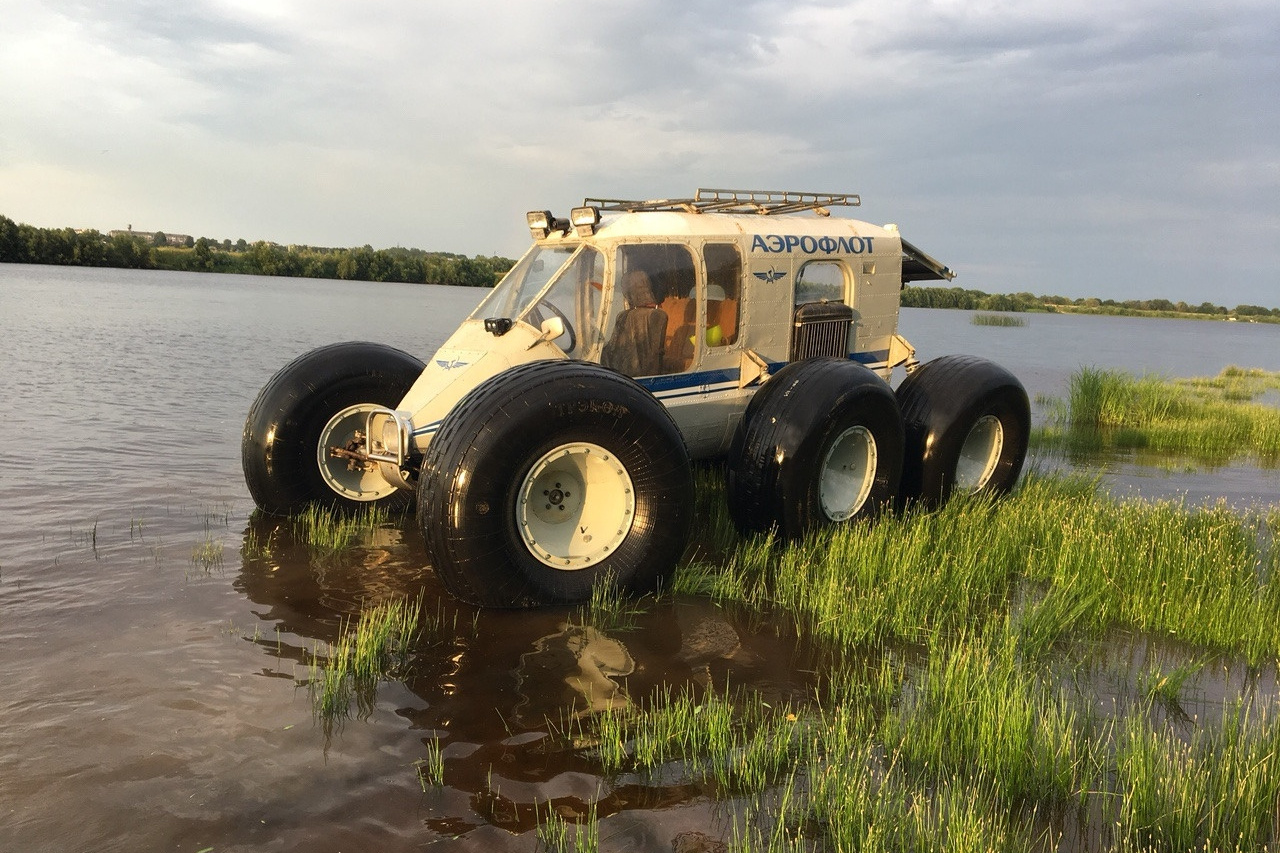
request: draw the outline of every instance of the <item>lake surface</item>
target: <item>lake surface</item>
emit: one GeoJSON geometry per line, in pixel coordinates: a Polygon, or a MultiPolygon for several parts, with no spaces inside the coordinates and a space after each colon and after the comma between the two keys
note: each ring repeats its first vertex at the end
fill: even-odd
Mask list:
{"type": "MultiPolygon", "coordinates": [[[[313,347],[341,340],[378,340],[426,358],[484,294],[473,289],[211,275],[0,265],[0,400],[9,430],[0,465],[0,850],[410,850],[447,840],[459,849],[534,849],[529,802],[600,803],[611,848],[666,851],[681,830],[711,831],[715,808],[699,792],[595,777],[579,757],[545,749],[546,719],[565,715],[580,699],[569,686],[584,658],[566,650],[592,648],[599,668],[621,655],[632,661],[626,689],[634,698],[665,686],[734,683],[785,699],[811,692],[804,651],[699,601],[672,601],[647,614],[620,644],[571,624],[572,612],[480,613],[454,604],[436,583],[415,530],[389,530],[351,554],[315,561],[281,529],[249,523],[252,506],[240,474],[239,442],[245,414],[260,387],[284,363],[313,347]],[[307,661],[370,603],[416,595],[451,628],[428,635],[405,673],[379,690],[367,715],[330,732],[316,723],[307,689],[307,661]],[[445,745],[447,785],[424,793],[414,768],[437,738],[445,745]],[[248,531],[275,544],[270,554],[241,556],[248,531]]],[[[1032,395],[1064,395],[1071,372],[1083,364],[1186,376],[1215,374],[1229,364],[1280,371],[1280,325],[1028,314],[1024,328],[973,326],[968,312],[907,310],[900,327],[925,359],[955,351],[992,357],[1019,374],[1032,395]]],[[[1280,493],[1280,473],[1243,466],[1205,473],[1152,471],[1123,463],[1112,465],[1106,483],[1148,495],[1273,504],[1280,493]]]]}

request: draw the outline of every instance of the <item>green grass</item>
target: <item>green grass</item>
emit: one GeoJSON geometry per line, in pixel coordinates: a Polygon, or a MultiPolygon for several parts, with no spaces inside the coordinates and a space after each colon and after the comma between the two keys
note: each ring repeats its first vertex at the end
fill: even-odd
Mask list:
{"type": "Polygon", "coordinates": [[[1179,707],[1181,695],[1186,682],[1200,671],[1204,665],[1203,660],[1188,660],[1166,671],[1160,668],[1153,668],[1139,678],[1139,690],[1150,701],[1159,702],[1171,707],[1179,707]]]}
{"type": "Polygon", "coordinates": [[[1093,483],[1079,479],[1031,477],[1013,500],[956,499],[935,513],[915,512],[822,533],[788,546],[763,537],[747,539],[721,567],[695,561],[679,569],[675,590],[758,604],[793,614],[799,633],[842,648],[896,641],[927,644],[1011,620],[1011,628],[1027,639],[1027,651],[1047,652],[1064,639],[1097,638],[1110,627],[1133,628],[1243,655],[1254,663],[1280,655],[1280,623],[1268,615],[1280,612],[1280,581],[1275,550],[1264,548],[1258,529],[1273,530],[1262,516],[1239,517],[1224,505],[1198,509],[1173,502],[1119,501],[1100,494],[1093,483]]]}
{"type": "Polygon", "coordinates": [[[415,762],[415,766],[421,788],[424,793],[431,789],[443,787],[444,782],[444,763],[442,746],[438,737],[427,742],[427,753],[426,757],[415,762]]]}
{"type": "Polygon", "coordinates": [[[207,573],[223,567],[223,544],[221,540],[213,538],[211,534],[193,547],[191,562],[207,573]]]}
{"type": "MultiPolygon", "coordinates": [[[[696,545],[674,579],[675,591],[786,615],[787,629],[819,647],[827,664],[816,704],[771,707],[749,691],[663,692],[637,704],[574,720],[576,738],[608,774],[677,774],[735,805],[728,842],[734,850],[1044,850],[1056,847],[1059,834],[1118,850],[1258,849],[1279,842],[1280,730],[1272,713],[1229,703],[1223,714],[1182,715],[1187,682],[1219,654],[1262,668],[1280,659],[1280,551],[1274,547],[1280,508],[1243,513],[1166,501],[1119,501],[1080,477],[1030,476],[1008,500],[957,499],[933,513],[910,512],[819,534],[785,547],[764,536],[737,541],[725,518],[700,513],[699,541],[729,543],[714,562],[696,545]],[[1089,672],[1117,630],[1153,643],[1168,637],[1183,652],[1132,674],[1122,668],[1120,693],[1103,714],[1089,672]]],[[[699,490],[719,491],[715,479],[705,478],[699,490]]]]}
{"type": "Polygon", "coordinates": [[[940,772],[948,775],[967,774],[990,780],[998,799],[1020,805],[1060,806],[1081,799],[1081,794],[1095,785],[1099,763],[1096,742],[1090,735],[1095,723],[1036,669],[1018,660],[1016,636],[989,636],[972,639],[964,637],[931,650],[927,664],[880,722],[877,739],[885,749],[900,756],[903,769],[917,778],[940,772]]]}
{"type": "Polygon", "coordinates": [[[264,539],[257,526],[250,526],[245,532],[241,548],[241,555],[244,560],[265,560],[271,558],[273,551],[271,533],[264,539]]]}
{"type": "Polygon", "coordinates": [[[585,820],[580,822],[571,821],[559,814],[551,802],[547,802],[544,807],[539,807],[536,833],[540,850],[546,853],[597,853],[600,848],[600,829],[594,803],[590,806],[585,820]]]}
{"type": "Polygon", "coordinates": [[[349,513],[312,503],[292,518],[296,536],[317,556],[333,556],[359,543],[362,536],[388,523],[390,519],[389,512],[376,504],[349,513]]]}
{"type": "Polygon", "coordinates": [[[1280,465],[1280,408],[1257,401],[1265,394],[1280,389],[1280,373],[1229,367],[1215,378],[1169,379],[1153,375],[1134,376],[1125,372],[1085,367],[1073,374],[1067,401],[1050,403],[1048,424],[1036,433],[1036,443],[1079,451],[1139,451],[1150,454],[1174,454],[1208,465],[1222,465],[1234,459],[1247,458],[1266,466],[1280,465]]]}
{"type": "Polygon", "coordinates": [[[1027,321],[1025,317],[1001,314],[988,314],[976,313],[972,316],[970,321],[972,325],[982,326],[1005,327],[1023,327],[1027,325],[1027,321]]]}
{"type": "Polygon", "coordinates": [[[338,640],[323,655],[317,647],[312,656],[308,682],[317,716],[327,723],[341,720],[349,715],[353,698],[362,717],[371,713],[378,683],[403,668],[419,633],[418,616],[420,602],[396,600],[376,605],[364,611],[356,625],[345,624],[338,640]]]}
{"type": "Polygon", "coordinates": [[[673,761],[685,761],[690,777],[724,792],[741,791],[760,792],[793,764],[803,729],[796,714],[786,707],[773,707],[756,700],[713,692],[673,694],[669,691],[646,708],[631,705],[602,712],[581,725],[593,727],[578,732],[579,739],[597,744],[595,751],[606,772],[651,771],[673,761]]]}
{"type": "Polygon", "coordinates": [[[1242,705],[1226,708],[1221,721],[1214,726],[1197,729],[1187,741],[1168,728],[1152,728],[1139,720],[1127,719],[1120,733],[1116,756],[1114,789],[1121,850],[1182,850],[1247,851],[1267,849],[1278,839],[1276,823],[1280,816],[1280,728],[1274,716],[1260,715],[1254,719],[1242,705]]]}

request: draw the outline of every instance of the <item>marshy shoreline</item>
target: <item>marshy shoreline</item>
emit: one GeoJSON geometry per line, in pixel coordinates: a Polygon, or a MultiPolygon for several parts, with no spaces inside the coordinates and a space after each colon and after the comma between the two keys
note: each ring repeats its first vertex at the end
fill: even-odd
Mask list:
{"type": "Polygon", "coordinates": [[[441,841],[463,850],[673,850],[673,843],[732,849],[902,849],[1121,850],[1139,847],[1261,846],[1264,784],[1248,767],[1274,774],[1275,644],[1260,617],[1272,592],[1279,469],[1266,467],[1261,416],[1202,438],[1193,421],[1218,406],[1280,408],[1280,393],[1219,372],[1233,362],[1280,372],[1276,326],[1024,315],[1026,328],[975,327],[965,312],[903,310],[900,328],[926,358],[963,351],[1008,365],[1028,387],[1043,439],[1020,489],[1006,502],[960,501],[935,513],[887,513],[872,523],[789,547],[739,537],[728,523],[714,472],[699,472],[698,536],[663,596],[629,601],[605,588],[585,607],[481,612],[450,599],[432,572],[417,524],[399,516],[257,518],[240,473],[239,441],[247,407],[276,366],[323,343],[362,338],[429,355],[475,306],[478,289],[363,284],[379,311],[351,311],[351,285],[326,280],[0,265],[0,354],[19,367],[0,376],[18,436],[49,436],[49,412],[64,412],[76,441],[63,451],[9,459],[0,536],[0,815],[0,848],[91,849],[106,837],[142,850],[415,849],[441,841]],[[1096,426],[1069,414],[1073,373],[1082,362],[1102,372],[1096,426]],[[1145,376],[1209,376],[1206,389],[1176,383],[1173,406],[1145,376]],[[1141,404],[1111,421],[1113,401],[1141,404]]]}
{"type": "MultiPolygon", "coordinates": [[[[718,469],[699,470],[697,538],[665,593],[633,602],[604,587],[584,607],[564,612],[565,624],[600,643],[625,646],[641,625],[685,601],[709,602],[733,625],[788,638],[815,674],[808,689],[783,695],[708,669],[706,680],[632,691],[625,671],[605,675],[609,702],[587,692],[542,725],[527,720],[524,733],[575,771],[598,778],[595,797],[514,800],[493,777],[475,792],[478,813],[502,824],[502,815],[524,815],[508,828],[532,832],[547,850],[606,849],[611,819],[629,806],[616,792],[636,788],[718,803],[723,823],[711,834],[732,850],[1259,850],[1277,841],[1280,753],[1276,664],[1280,657],[1279,504],[1247,508],[1113,497],[1086,475],[1030,473],[1006,499],[957,498],[935,512],[911,509],[785,544],[767,536],[741,538],[727,517],[718,469]]],[[[1182,443],[1144,443],[1221,464],[1189,425],[1218,423],[1226,406],[1260,417],[1256,441],[1234,449],[1274,467],[1274,423],[1254,399],[1276,387],[1278,375],[1232,368],[1213,380],[1170,380],[1083,369],[1073,377],[1072,395],[1038,444],[1062,448],[1073,431],[1126,428],[1130,437],[1169,424],[1171,400],[1183,406],[1182,443]]],[[[467,763],[449,759],[448,734],[427,740],[416,771],[424,793],[449,786],[467,763]]],[[[353,698],[335,705],[327,688],[316,692],[316,713],[328,726],[371,705],[353,698]]],[[[405,624],[403,610],[368,613],[338,646],[378,632],[362,620],[405,624]]],[[[441,643],[439,615],[422,623],[441,643]]],[[[312,664],[312,682],[326,684],[322,665],[312,664]]]]}

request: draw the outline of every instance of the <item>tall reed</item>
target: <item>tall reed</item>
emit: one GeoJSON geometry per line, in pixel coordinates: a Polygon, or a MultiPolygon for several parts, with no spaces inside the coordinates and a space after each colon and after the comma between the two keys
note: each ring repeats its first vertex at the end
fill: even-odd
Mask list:
{"type": "Polygon", "coordinates": [[[1085,367],[1073,374],[1065,408],[1050,407],[1048,425],[1036,435],[1041,442],[1079,449],[1140,449],[1152,452],[1183,455],[1212,464],[1221,464],[1234,458],[1251,457],[1266,465],[1280,464],[1280,408],[1257,401],[1261,394],[1280,387],[1280,374],[1228,368],[1216,378],[1171,380],[1152,375],[1135,376],[1122,371],[1085,367]]]}
{"type": "Polygon", "coordinates": [[[1261,667],[1280,658],[1280,549],[1275,548],[1280,509],[1239,514],[1222,505],[1199,507],[1173,501],[1116,500],[1087,478],[1032,475],[1003,502],[961,497],[932,513],[911,511],[824,532],[784,546],[766,536],[739,540],[719,566],[695,553],[678,569],[675,586],[736,604],[789,614],[796,633],[831,653],[818,704],[771,708],[747,694],[666,692],[647,705],[606,712],[591,722],[605,772],[678,771],[739,803],[754,819],[733,824],[731,847],[740,850],[1044,850],[1056,844],[1047,826],[1124,850],[1255,849],[1278,841],[1275,810],[1280,792],[1280,726],[1257,706],[1232,706],[1220,721],[1200,719],[1180,737],[1153,703],[1175,703],[1204,660],[1220,651],[1261,667]],[[1186,662],[1127,674],[1127,696],[1105,718],[1079,678],[1079,656],[1116,629],[1175,639],[1188,650],[1186,662]]]}
{"type": "Polygon", "coordinates": [[[1151,728],[1145,720],[1130,718],[1122,728],[1117,749],[1114,795],[1118,807],[1117,822],[1122,831],[1121,849],[1251,851],[1264,849],[1277,840],[1277,822],[1280,817],[1280,726],[1275,717],[1262,711],[1255,714],[1239,703],[1226,709],[1219,724],[1197,729],[1187,741],[1167,728],[1151,728]]]}
{"type": "Polygon", "coordinates": [[[1267,548],[1257,530],[1274,530],[1266,517],[1241,518],[1226,506],[1192,507],[1169,501],[1119,501],[1100,493],[1094,483],[1076,478],[1030,476],[1014,498],[996,503],[979,498],[953,500],[935,513],[912,512],[824,532],[785,547],[765,537],[745,540],[717,573],[697,561],[681,568],[674,585],[727,600],[751,602],[792,614],[798,631],[841,648],[891,641],[929,643],[970,630],[979,633],[1010,618],[1029,643],[1044,652],[1061,640],[1097,637],[1113,626],[1149,631],[1240,654],[1255,663],[1280,655],[1280,590],[1277,549],[1267,548]]]}

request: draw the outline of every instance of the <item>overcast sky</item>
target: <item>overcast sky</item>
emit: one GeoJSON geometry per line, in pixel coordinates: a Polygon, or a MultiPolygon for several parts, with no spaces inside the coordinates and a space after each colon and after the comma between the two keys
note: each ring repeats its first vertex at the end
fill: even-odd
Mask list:
{"type": "Polygon", "coordinates": [[[436,2],[400,0],[163,0],[0,0],[0,214],[41,227],[124,228],[328,246],[374,245],[515,256],[529,242],[522,213],[544,207],[563,214],[585,196],[653,198],[690,195],[699,186],[861,193],[860,219],[898,223],[906,237],[959,271],[956,285],[989,291],[1280,305],[1280,3],[1270,0],[919,2],[915,0],[710,2],[436,2]]]}

